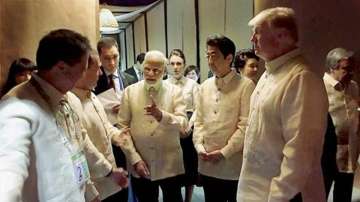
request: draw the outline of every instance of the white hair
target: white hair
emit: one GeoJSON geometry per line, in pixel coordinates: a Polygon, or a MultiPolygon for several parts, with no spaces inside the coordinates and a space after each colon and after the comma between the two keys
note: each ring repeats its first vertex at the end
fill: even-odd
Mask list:
{"type": "Polygon", "coordinates": [[[165,68],[168,62],[167,58],[165,56],[161,51],[155,50],[151,50],[146,53],[144,58],[143,65],[149,63],[156,63],[160,65],[161,67],[165,68]]]}

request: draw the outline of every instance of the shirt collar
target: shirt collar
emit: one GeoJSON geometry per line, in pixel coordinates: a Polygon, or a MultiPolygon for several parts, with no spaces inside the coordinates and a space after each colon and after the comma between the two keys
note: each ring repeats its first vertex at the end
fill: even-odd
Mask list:
{"type": "Polygon", "coordinates": [[[233,70],[231,70],[228,74],[221,78],[220,78],[216,76],[215,77],[215,84],[218,88],[220,90],[226,85],[231,82],[231,81],[236,74],[237,73],[233,70]]]}
{"type": "Polygon", "coordinates": [[[45,93],[47,96],[43,98],[49,100],[46,100],[51,106],[54,109],[56,109],[59,104],[61,100],[65,99],[66,101],[67,97],[66,94],[64,94],[62,93],[49,83],[40,77],[35,73],[33,73],[32,76],[42,89],[43,93],[45,93]]]}
{"type": "Polygon", "coordinates": [[[234,70],[231,70],[228,74],[221,78],[220,78],[216,76],[215,75],[215,80],[221,81],[225,84],[228,84],[236,74],[234,70]]]}
{"type": "Polygon", "coordinates": [[[267,72],[269,73],[273,73],[274,72],[286,62],[295,57],[301,54],[301,50],[298,48],[295,49],[285,54],[278,57],[277,58],[265,63],[265,67],[267,72]]]}
{"type": "Polygon", "coordinates": [[[118,71],[117,67],[113,73],[112,73],[108,71],[103,67],[105,73],[108,78],[109,75],[113,75],[113,78],[118,78],[118,71]]]}
{"type": "Polygon", "coordinates": [[[72,89],[72,91],[75,95],[79,97],[80,100],[84,100],[88,98],[91,98],[91,91],[89,90],[82,89],[74,87],[76,88],[72,89]]]}
{"type": "Polygon", "coordinates": [[[335,89],[338,90],[343,88],[343,85],[337,80],[333,78],[330,74],[326,73],[325,72],[323,79],[335,89]]]}
{"type": "Polygon", "coordinates": [[[184,85],[186,81],[186,79],[183,75],[180,79],[177,79],[173,77],[170,77],[169,80],[172,84],[179,85],[184,85]]]}

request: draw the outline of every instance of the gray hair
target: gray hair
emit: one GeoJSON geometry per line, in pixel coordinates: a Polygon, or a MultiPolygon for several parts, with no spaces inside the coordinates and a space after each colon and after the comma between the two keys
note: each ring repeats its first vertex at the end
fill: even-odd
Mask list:
{"type": "Polygon", "coordinates": [[[145,55],[144,62],[143,60],[143,65],[147,64],[148,63],[157,63],[163,68],[165,68],[167,65],[168,61],[164,54],[160,51],[156,50],[150,50],[152,51],[148,51],[145,55]]]}
{"type": "Polygon", "coordinates": [[[272,28],[284,28],[289,31],[291,36],[297,43],[298,39],[298,32],[294,10],[292,8],[284,7],[277,7],[273,8],[270,8],[262,11],[249,21],[248,25],[252,27],[254,26],[258,26],[264,23],[268,23],[269,27],[272,28]]]}
{"type": "Polygon", "coordinates": [[[329,70],[333,69],[337,67],[338,63],[341,59],[347,59],[353,56],[354,53],[343,48],[338,47],[338,48],[333,49],[330,51],[328,53],[326,57],[326,66],[329,70]]]}

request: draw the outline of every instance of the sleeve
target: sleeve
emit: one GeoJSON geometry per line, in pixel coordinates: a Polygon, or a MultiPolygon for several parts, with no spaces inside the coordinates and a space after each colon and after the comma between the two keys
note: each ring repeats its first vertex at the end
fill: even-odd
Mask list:
{"type": "Polygon", "coordinates": [[[297,75],[289,82],[281,99],[281,105],[280,112],[281,122],[283,126],[282,133],[285,144],[282,151],[283,155],[279,175],[275,177],[271,180],[270,190],[268,198],[268,202],[288,201],[292,198],[304,188],[309,180],[309,176],[313,175],[315,169],[320,169],[320,162],[325,131],[326,131],[328,104],[328,100],[324,85],[321,79],[317,78],[313,73],[308,72],[304,72],[297,75]]]}
{"type": "Polygon", "coordinates": [[[83,137],[84,137],[83,141],[84,147],[84,151],[88,164],[91,175],[94,178],[100,178],[104,177],[111,171],[112,167],[112,166],[108,160],[104,157],[102,153],[99,152],[92,142],[88,136],[86,129],[82,129],[83,137]]]}
{"type": "Polygon", "coordinates": [[[81,128],[81,140],[80,144],[83,146],[83,150],[86,158],[91,175],[91,177],[96,178],[100,178],[105,176],[111,171],[112,167],[112,166],[104,156],[101,152],[99,152],[92,142],[89,137],[86,128],[82,125],[85,121],[85,112],[83,111],[83,107],[80,100],[72,93],[68,92],[67,94],[68,96],[68,100],[71,107],[77,115],[79,118],[79,124],[81,128]]]}
{"type": "MultiPolygon", "coordinates": [[[[122,97],[120,108],[118,115],[118,119],[119,125],[123,128],[130,128],[131,116],[130,101],[129,96],[131,87],[129,87],[125,89],[125,90],[122,97]]],[[[135,146],[132,140],[131,136],[122,136],[122,143],[120,146],[125,154],[126,158],[130,161],[131,165],[133,165],[143,159],[137,151],[135,146]]]]}
{"type": "Polygon", "coordinates": [[[194,105],[193,107],[194,111],[190,119],[188,124],[188,128],[190,128],[194,126],[194,124],[196,117],[196,105],[197,101],[196,99],[199,94],[199,86],[200,85],[196,84],[193,89],[192,93],[193,105],[194,105]]]}
{"type": "Polygon", "coordinates": [[[249,113],[250,105],[250,98],[252,93],[255,88],[255,84],[251,81],[249,80],[245,80],[244,87],[241,94],[239,98],[240,99],[239,104],[240,105],[239,110],[239,115],[238,119],[237,128],[234,133],[233,133],[225,146],[221,150],[222,155],[226,158],[230,157],[235,153],[243,149],[245,134],[245,130],[247,126],[247,122],[249,113]]]}
{"type": "Polygon", "coordinates": [[[22,200],[22,192],[24,185],[24,183],[28,176],[28,168],[30,164],[30,148],[32,136],[33,135],[32,126],[34,127],[34,121],[22,114],[26,114],[26,106],[13,105],[13,107],[5,106],[8,105],[3,102],[0,108],[0,143],[1,141],[0,150],[0,201],[18,202],[22,200]]]}
{"type": "Polygon", "coordinates": [[[176,87],[173,91],[172,100],[174,108],[174,109],[173,113],[167,112],[165,110],[161,110],[162,112],[162,116],[163,116],[160,122],[160,124],[166,125],[166,127],[169,127],[180,132],[181,137],[186,137],[188,134],[185,133],[186,128],[188,123],[187,124],[186,105],[183,96],[180,89],[176,87]]]}
{"type": "Polygon", "coordinates": [[[94,200],[95,198],[99,196],[99,192],[97,190],[95,186],[91,180],[88,180],[86,183],[85,197],[85,201],[88,202],[94,200]]]}
{"type": "Polygon", "coordinates": [[[204,84],[200,86],[198,95],[196,98],[195,102],[196,110],[195,108],[196,114],[196,118],[194,122],[194,126],[193,139],[194,146],[197,152],[197,153],[206,152],[206,151],[203,145],[204,141],[203,139],[204,135],[204,133],[206,133],[204,126],[203,115],[204,117],[203,110],[204,101],[203,99],[204,93],[203,86],[204,84]]]}

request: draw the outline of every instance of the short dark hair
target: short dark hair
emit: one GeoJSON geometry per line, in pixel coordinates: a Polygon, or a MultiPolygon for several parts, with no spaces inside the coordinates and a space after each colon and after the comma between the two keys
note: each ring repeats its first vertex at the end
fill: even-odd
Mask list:
{"type": "Polygon", "coordinates": [[[233,68],[234,66],[237,70],[238,68],[240,69],[244,68],[245,65],[247,60],[250,58],[257,59],[255,60],[259,61],[259,58],[255,53],[253,49],[244,49],[237,52],[236,53],[233,64],[233,68]]]}
{"type": "Polygon", "coordinates": [[[52,31],[46,35],[40,40],[36,55],[36,62],[39,70],[48,70],[52,68],[57,62],[62,61],[70,65],[74,65],[80,61],[82,56],[91,50],[90,42],[86,37],[74,31],[66,29],[59,29],[52,31]]]}
{"type": "Polygon", "coordinates": [[[114,46],[117,48],[118,48],[118,44],[116,40],[114,38],[110,37],[104,37],[100,39],[97,44],[97,50],[100,56],[101,54],[101,49],[104,48],[110,48],[114,46]]]}
{"type": "Polygon", "coordinates": [[[225,59],[229,54],[230,54],[234,56],[236,48],[234,42],[226,36],[218,34],[208,36],[206,42],[207,46],[212,46],[217,47],[224,56],[225,59]]]}
{"type": "Polygon", "coordinates": [[[143,62],[145,57],[145,53],[141,53],[137,55],[136,61],[138,61],[141,65],[143,62]]]}
{"type": "Polygon", "coordinates": [[[185,56],[182,50],[178,49],[174,49],[170,52],[169,57],[169,59],[174,55],[179,57],[183,59],[183,63],[186,64],[186,61],[185,56]]]}

